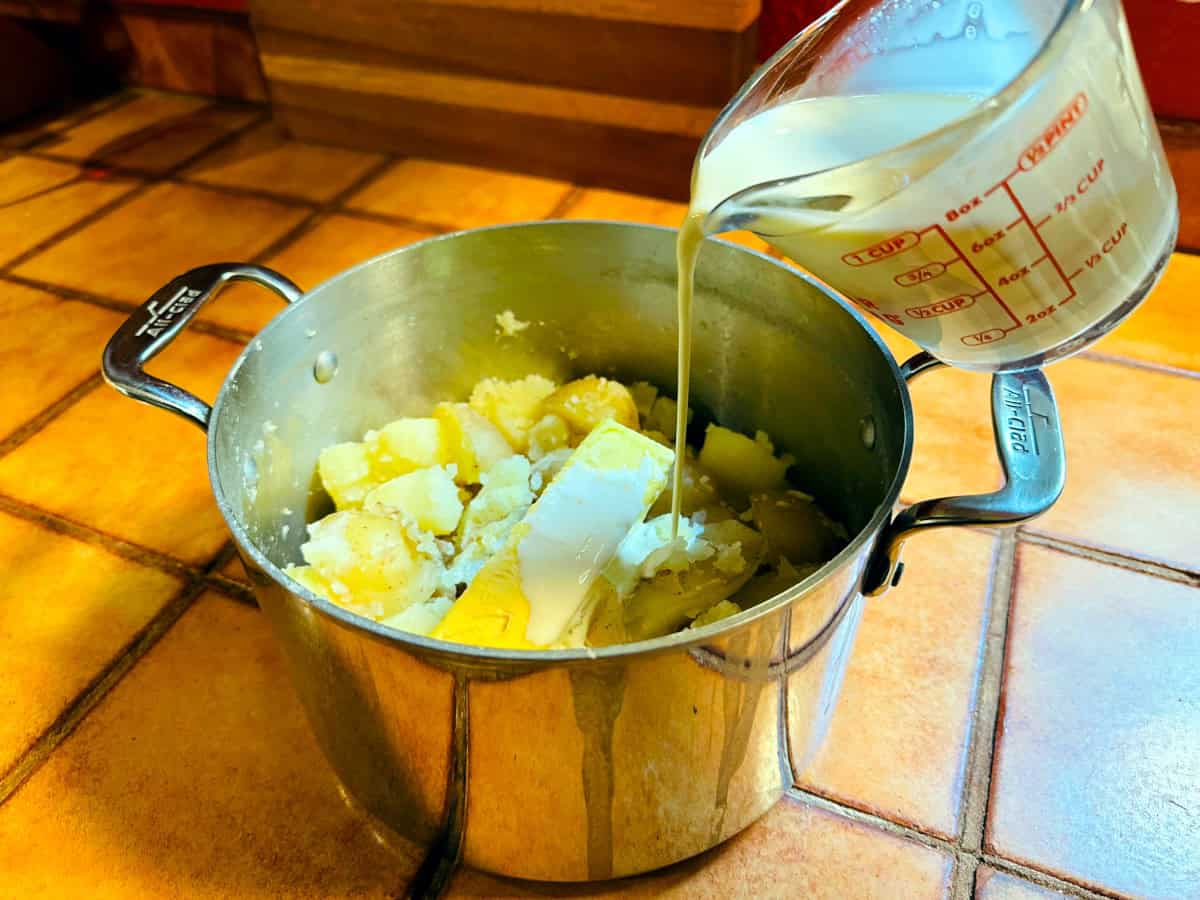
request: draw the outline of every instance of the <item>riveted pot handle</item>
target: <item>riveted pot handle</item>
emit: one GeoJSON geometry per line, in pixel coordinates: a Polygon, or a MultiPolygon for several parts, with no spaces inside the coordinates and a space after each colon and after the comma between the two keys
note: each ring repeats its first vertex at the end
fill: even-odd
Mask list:
{"type": "Polygon", "coordinates": [[[102,357],[102,372],[107,382],[124,395],[178,414],[206,431],[211,411],[210,406],[186,390],[144,372],[145,364],[167,347],[206,302],[230,281],[247,280],[271,289],[289,303],[295,303],[303,292],[287,278],[269,269],[255,265],[232,263],[216,263],[195,268],[177,277],[153,294],[145,304],[132,314],[108,342],[102,357]]]}
{"type": "MultiPolygon", "coordinates": [[[[1036,517],[1051,507],[1062,493],[1066,476],[1065,456],[1058,412],[1051,386],[1041,370],[995,373],[992,384],[991,401],[996,445],[1006,484],[999,490],[990,494],[950,497],[918,502],[899,513],[880,535],[864,579],[864,594],[879,595],[898,581],[902,568],[899,558],[902,545],[914,533],[923,529],[960,525],[1014,525],[1036,517]]],[[[900,367],[908,382],[942,364],[927,353],[919,353],[900,367]]]]}

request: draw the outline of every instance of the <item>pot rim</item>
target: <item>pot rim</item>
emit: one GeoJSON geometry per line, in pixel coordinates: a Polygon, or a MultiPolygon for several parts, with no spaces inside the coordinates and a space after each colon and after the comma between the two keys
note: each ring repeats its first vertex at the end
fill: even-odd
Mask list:
{"type": "MultiPolygon", "coordinates": [[[[657,638],[596,648],[536,650],[510,650],[439,640],[393,629],[343,608],[319,596],[286,576],[253,542],[226,498],[216,469],[216,426],[231,392],[230,387],[243,364],[256,350],[257,341],[268,340],[290,313],[320,289],[395,254],[411,252],[431,244],[481,232],[585,225],[677,233],[678,229],[665,226],[596,219],[552,219],[487,226],[438,235],[385,252],[339,272],[305,292],[299,300],[285,307],[244,347],[227,374],[213,404],[207,436],[207,459],[210,484],[218,507],[239,549],[278,585],[324,615],[371,638],[460,665],[512,664],[529,669],[687,650],[708,644],[716,637],[766,617],[793,604],[839,570],[851,564],[867,544],[875,539],[889,520],[910,467],[914,438],[913,412],[907,384],[891,351],[861,313],[830,285],[762,253],[739,244],[714,238],[735,251],[749,254],[810,284],[852,316],[883,356],[899,391],[904,431],[900,460],[889,488],[868,522],[836,556],[787,590],[744,611],[698,629],[687,629],[657,638]]],[[[859,592],[857,584],[831,613],[829,621],[835,621],[859,592]]],[[[816,640],[826,629],[828,621],[813,633],[816,640]]],[[[803,647],[786,649],[787,656],[800,651],[803,647]]]]}

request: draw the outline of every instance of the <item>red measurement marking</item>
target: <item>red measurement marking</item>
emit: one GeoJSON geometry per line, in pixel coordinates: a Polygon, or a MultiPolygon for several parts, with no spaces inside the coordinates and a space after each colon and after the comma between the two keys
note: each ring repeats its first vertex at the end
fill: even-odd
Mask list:
{"type": "Polygon", "coordinates": [[[1079,268],[1066,278],[1069,281],[1073,281],[1076,277],[1082,273],[1083,269],[1079,268]]]}
{"type": "Polygon", "coordinates": [[[1007,225],[1005,230],[1007,231],[1011,230],[1024,221],[1020,218],[1018,218],[1007,225]]]}
{"type": "Polygon", "coordinates": [[[1022,171],[1028,172],[1038,165],[1064,138],[1082,118],[1088,108],[1088,100],[1085,93],[1080,92],[1059,112],[1055,119],[1043,132],[1019,157],[1017,167],[1022,171]]]}
{"type": "Polygon", "coordinates": [[[1032,226],[1036,229],[1040,228],[1046,224],[1050,220],[1051,216],[1047,215],[1038,222],[1032,226]]]}
{"type": "Polygon", "coordinates": [[[980,346],[996,342],[1006,337],[1008,332],[1003,329],[995,328],[997,329],[989,329],[978,333],[965,335],[960,339],[963,344],[967,346],[980,346]]]}
{"type": "Polygon", "coordinates": [[[919,306],[905,309],[906,314],[915,319],[926,319],[948,314],[970,307],[975,304],[975,296],[965,294],[919,306]]]}
{"type": "Polygon", "coordinates": [[[985,290],[1005,312],[1012,322],[1012,329],[1020,328],[1022,324],[1021,320],[1008,306],[978,269],[970,261],[940,225],[933,225],[930,230],[936,230],[947,244],[955,251],[957,258],[963,262],[985,290]]]}
{"type": "Polygon", "coordinates": [[[1045,261],[1049,257],[1043,256],[1031,262],[1031,266],[1035,266],[1045,261]]]}
{"type": "Polygon", "coordinates": [[[916,286],[929,281],[945,273],[947,265],[940,262],[932,262],[894,276],[893,281],[901,287],[909,287],[916,286]]]}
{"type": "Polygon", "coordinates": [[[1037,227],[1033,223],[1023,205],[1010,185],[1006,181],[1002,186],[1023,219],[1030,224],[1032,234],[1045,254],[1050,260],[1055,270],[1070,293],[1063,303],[1075,297],[1075,290],[1058,261],[1050,250],[1037,227]]]}
{"type": "Polygon", "coordinates": [[[844,263],[851,266],[863,266],[884,260],[913,248],[919,243],[920,237],[917,232],[908,231],[890,237],[857,251],[845,254],[841,258],[844,263]]]}

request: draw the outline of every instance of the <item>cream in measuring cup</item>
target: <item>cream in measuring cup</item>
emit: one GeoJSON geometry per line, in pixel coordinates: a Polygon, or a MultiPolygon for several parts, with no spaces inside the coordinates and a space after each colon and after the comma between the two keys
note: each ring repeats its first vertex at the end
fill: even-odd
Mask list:
{"type": "Polygon", "coordinates": [[[996,371],[1035,367],[1077,351],[1116,326],[1154,286],[1173,248],[1178,222],[1176,194],[1136,65],[1119,0],[849,0],[797,38],[761,69],[715,123],[695,160],[690,208],[678,242],[680,344],[678,434],[686,420],[693,271],[704,237],[724,231],[751,229],[860,306],[947,363],[964,368],[996,371]]]}

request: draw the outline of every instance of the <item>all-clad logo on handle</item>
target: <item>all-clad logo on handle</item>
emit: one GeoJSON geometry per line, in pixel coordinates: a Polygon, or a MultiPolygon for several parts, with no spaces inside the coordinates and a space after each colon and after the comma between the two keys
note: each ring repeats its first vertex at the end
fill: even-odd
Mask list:
{"type": "Polygon", "coordinates": [[[1005,433],[1009,447],[1016,453],[1040,456],[1041,451],[1038,445],[1037,429],[1039,425],[1044,429],[1052,427],[1052,417],[1045,413],[1035,410],[1030,391],[1024,387],[1020,389],[1004,386],[1003,391],[1003,402],[1006,412],[1004,423],[1005,433]]]}
{"type": "Polygon", "coordinates": [[[1031,144],[1021,155],[1018,161],[1018,169],[1026,172],[1030,171],[1045,158],[1081,119],[1088,109],[1088,99],[1085,93],[1080,92],[1064,107],[1036,141],[1031,144]]]}
{"type": "Polygon", "coordinates": [[[152,301],[145,306],[150,315],[149,319],[137,329],[136,336],[147,334],[153,337],[158,337],[181,317],[196,301],[202,294],[201,289],[193,289],[183,285],[171,298],[160,305],[152,301]]]}

